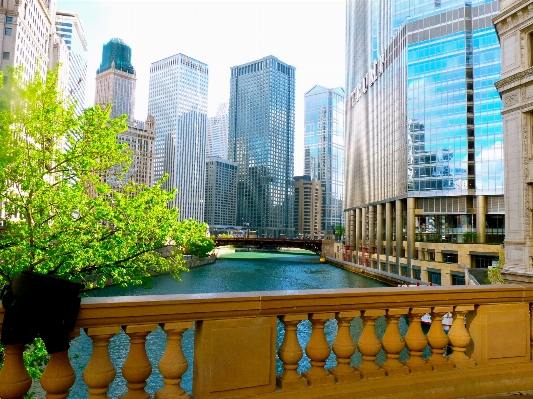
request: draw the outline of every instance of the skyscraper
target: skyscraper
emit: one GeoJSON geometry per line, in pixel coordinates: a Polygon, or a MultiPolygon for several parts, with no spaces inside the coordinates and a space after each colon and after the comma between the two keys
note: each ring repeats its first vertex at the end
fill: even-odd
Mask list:
{"type": "Polygon", "coordinates": [[[319,180],[312,180],[310,176],[305,175],[303,176],[294,176],[294,183],[295,194],[294,203],[294,227],[299,237],[304,238],[319,239],[323,236],[321,235],[322,225],[322,212],[323,186],[319,180]]]}
{"type": "Polygon", "coordinates": [[[7,73],[7,66],[22,66],[24,70],[24,79],[31,79],[34,75],[38,68],[42,76],[46,74],[49,64],[53,47],[53,37],[56,1],[50,0],[45,2],[39,1],[3,1],[0,10],[0,15],[3,22],[0,34],[0,69],[7,73]]]}
{"type": "Polygon", "coordinates": [[[294,234],[293,221],[293,190],[295,75],[295,68],[270,55],[262,59],[231,68],[229,119],[229,159],[238,164],[238,201],[237,222],[243,225],[247,222],[252,230],[257,230],[258,236],[279,237],[282,233],[291,238],[294,234]]]}
{"type": "Polygon", "coordinates": [[[491,19],[498,11],[498,1],[435,0],[375,0],[365,1],[349,0],[347,4],[346,87],[349,98],[346,104],[345,210],[349,213],[349,237],[355,259],[369,252],[372,266],[443,284],[460,282],[462,277],[460,263],[479,268],[497,261],[497,246],[484,245],[483,250],[453,244],[473,242],[501,242],[503,238],[503,168],[501,102],[494,85],[500,75],[500,47],[491,19]],[[450,262],[455,266],[445,269],[431,270],[419,259],[450,262]]]}
{"type": "Polygon", "coordinates": [[[228,160],[228,143],[229,117],[228,110],[229,104],[226,102],[219,105],[216,116],[208,118],[207,127],[207,147],[206,154],[207,158],[214,157],[218,157],[228,160]]]}
{"type": "Polygon", "coordinates": [[[112,168],[105,177],[108,183],[116,190],[121,190],[123,185],[131,180],[138,184],[152,186],[154,182],[155,134],[156,121],[152,115],[148,115],[146,121],[140,121],[133,118],[135,99],[136,76],[134,67],[131,63],[131,48],[120,39],[114,38],[103,46],[102,62],[96,76],[96,86],[95,103],[104,107],[111,103],[112,105],[111,118],[117,118],[124,114],[128,116],[127,120],[128,126],[127,130],[117,135],[117,142],[128,144],[131,155],[131,163],[128,171],[122,180],[117,180],[116,176],[122,167],[112,168]]]}
{"type": "Polygon", "coordinates": [[[344,175],[344,101],[345,93],[342,87],[331,89],[316,85],[305,94],[305,133],[304,137],[305,157],[304,173],[313,180],[320,180],[323,188],[321,224],[320,229],[325,233],[334,234],[335,226],[344,225],[343,197],[344,175]]]}
{"type": "Polygon", "coordinates": [[[104,106],[108,104],[113,104],[111,117],[116,118],[124,114],[128,115],[130,120],[134,119],[135,98],[136,76],[135,70],[131,62],[131,48],[118,38],[113,38],[108,43],[103,46],[102,57],[102,61],[96,75],[96,84],[95,103],[104,106]]]}
{"type": "Polygon", "coordinates": [[[236,188],[237,186],[237,164],[218,157],[208,157],[206,163],[205,202],[205,216],[204,221],[209,225],[211,233],[216,230],[236,226],[237,196],[236,188]]]}
{"type": "Polygon", "coordinates": [[[178,192],[173,205],[179,206],[181,219],[193,218],[203,222],[204,211],[206,153],[208,65],[182,54],[177,54],[151,64],[150,73],[148,112],[156,118],[156,149],[155,180],[160,179],[166,172],[170,175],[164,187],[168,189],[176,188],[178,192]]]}
{"type": "Polygon", "coordinates": [[[68,49],[68,64],[62,68],[68,68],[68,85],[64,94],[77,102],[76,113],[81,114],[85,106],[85,93],[87,74],[87,47],[81,22],[77,14],[63,11],[57,11],[55,24],[56,26],[56,34],[60,37],[64,39],[68,49]]]}

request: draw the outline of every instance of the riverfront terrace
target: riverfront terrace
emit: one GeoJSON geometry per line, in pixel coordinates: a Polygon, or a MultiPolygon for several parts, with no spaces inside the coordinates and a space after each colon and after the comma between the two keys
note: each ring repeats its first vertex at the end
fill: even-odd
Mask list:
{"type": "MultiPolygon", "coordinates": [[[[193,369],[193,394],[195,398],[259,397],[266,398],[417,397],[454,398],[533,389],[531,353],[531,325],[530,310],[533,305],[533,288],[508,285],[503,288],[499,286],[354,289],[153,296],[135,297],[83,298],[76,330],[84,329],[93,342],[92,356],[82,375],[91,398],[104,398],[117,372],[110,360],[108,348],[109,340],[122,329],[130,338],[129,354],[121,370],[129,391],[123,398],[150,397],[144,390],[146,380],[153,371],[145,350],[146,336],[160,325],[167,336],[167,347],[158,364],[165,385],[155,393],[154,398],[188,397],[179,384],[188,366],[193,369]],[[194,324],[194,363],[187,365],[181,347],[181,337],[194,324]],[[312,334],[305,348],[300,347],[296,334],[300,320],[311,320],[312,334]],[[324,325],[330,319],[336,319],[338,330],[332,344],[325,340],[324,325]],[[361,336],[354,340],[350,332],[350,324],[354,318],[362,318],[363,328],[361,336]],[[420,319],[426,312],[432,313],[433,323],[426,337],[422,331],[420,319]],[[440,319],[447,312],[453,312],[454,322],[447,336],[444,332],[440,319]],[[376,336],[375,323],[378,317],[386,317],[387,327],[383,337],[376,336]],[[297,368],[305,349],[312,366],[301,374],[297,368]],[[398,329],[398,320],[405,315],[409,320],[409,327],[403,339],[398,329]],[[276,327],[278,320],[285,325],[281,347],[276,347],[276,327]],[[333,350],[338,365],[327,371],[323,365],[333,350]],[[362,363],[354,365],[351,359],[357,349],[362,356],[362,363]],[[283,364],[283,372],[276,376],[276,354],[283,364]],[[377,365],[377,355],[383,349],[386,361],[377,365]],[[409,358],[401,363],[398,358],[405,347],[409,358]],[[428,346],[431,354],[427,359],[422,355],[428,346]],[[447,346],[451,349],[451,355],[443,356],[447,346]]],[[[4,399],[21,398],[32,383],[22,364],[22,346],[8,345],[5,352],[5,364],[0,373],[0,397],[4,399]]],[[[66,398],[75,378],[67,353],[53,354],[40,382],[50,397],[66,398]]]]}

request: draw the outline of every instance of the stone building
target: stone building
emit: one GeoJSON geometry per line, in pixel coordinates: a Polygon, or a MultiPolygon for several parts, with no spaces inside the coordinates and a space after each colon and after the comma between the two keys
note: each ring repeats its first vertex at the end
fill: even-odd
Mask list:
{"type": "Polygon", "coordinates": [[[322,228],[322,204],[324,188],[321,181],[317,180],[312,180],[310,176],[294,176],[294,226],[299,237],[317,239],[321,238],[322,228]]]}
{"type": "Polygon", "coordinates": [[[506,280],[533,282],[532,245],[533,171],[533,1],[501,0],[500,4],[501,10],[493,19],[502,48],[502,79],[495,84],[503,100],[502,115],[504,124],[505,194],[506,233],[505,240],[505,261],[503,275],[506,280]]]}

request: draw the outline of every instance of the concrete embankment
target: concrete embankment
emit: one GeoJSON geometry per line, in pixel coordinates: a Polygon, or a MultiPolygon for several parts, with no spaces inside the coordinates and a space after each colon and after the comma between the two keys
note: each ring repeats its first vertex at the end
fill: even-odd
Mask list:
{"type": "MultiPolygon", "coordinates": [[[[345,270],[362,275],[393,286],[409,284],[417,284],[418,280],[379,270],[359,265],[328,256],[326,259],[327,263],[345,270]]],[[[428,283],[420,282],[421,285],[426,285],[428,283]]]]}
{"type": "Polygon", "coordinates": [[[205,265],[214,263],[216,261],[217,257],[216,255],[212,255],[205,258],[197,258],[185,259],[185,267],[190,269],[191,268],[197,267],[205,265]]]}

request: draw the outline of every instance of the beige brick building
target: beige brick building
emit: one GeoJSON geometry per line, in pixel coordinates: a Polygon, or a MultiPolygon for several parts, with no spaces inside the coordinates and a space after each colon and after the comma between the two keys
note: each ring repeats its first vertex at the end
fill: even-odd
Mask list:
{"type": "Polygon", "coordinates": [[[300,237],[321,238],[322,212],[322,203],[323,189],[320,180],[311,180],[311,176],[296,176],[294,179],[295,194],[294,203],[294,225],[300,237]]]}

